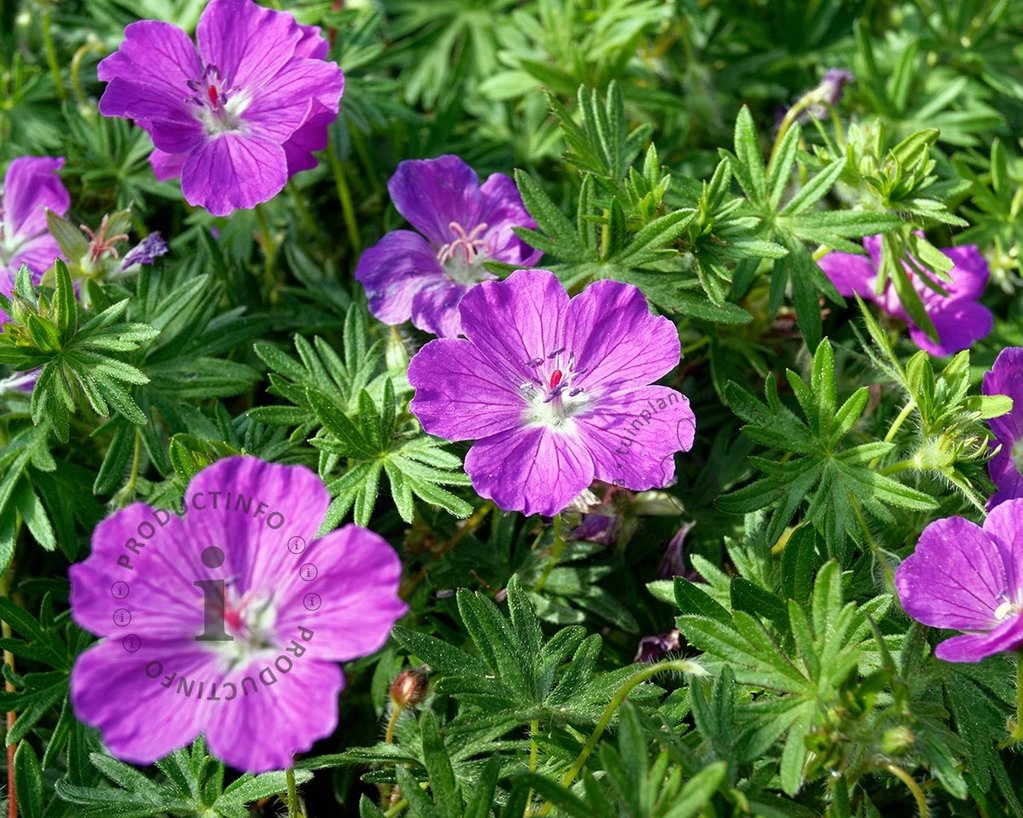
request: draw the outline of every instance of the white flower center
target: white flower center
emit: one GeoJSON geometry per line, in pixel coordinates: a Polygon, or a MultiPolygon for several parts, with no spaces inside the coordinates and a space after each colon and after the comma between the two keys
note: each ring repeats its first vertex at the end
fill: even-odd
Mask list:
{"type": "Polygon", "coordinates": [[[520,385],[520,391],[527,403],[523,418],[527,424],[537,424],[569,432],[573,426],[572,417],[583,411],[592,404],[592,398],[580,383],[588,370],[577,365],[575,354],[561,348],[525,363],[534,370],[534,377],[520,385]]]}
{"type": "Polygon", "coordinates": [[[459,223],[452,221],[448,225],[454,237],[453,241],[441,246],[437,252],[437,259],[444,267],[446,273],[451,280],[459,284],[473,284],[492,278],[482,263],[490,254],[492,250],[489,240],[482,237],[488,226],[487,223],[480,223],[468,231],[459,223]]]}
{"type": "Polygon", "coordinates": [[[278,610],[271,591],[249,591],[240,597],[229,587],[225,592],[224,631],[232,638],[225,640],[200,642],[218,655],[226,672],[248,664],[255,659],[279,653],[278,639],[275,628],[278,610]]]}
{"type": "Polygon", "coordinates": [[[202,124],[207,135],[214,136],[224,133],[242,131],[243,127],[241,116],[252,101],[251,96],[246,90],[231,86],[215,65],[207,65],[199,79],[186,81],[187,86],[194,94],[185,100],[195,108],[194,115],[202,124]]]}

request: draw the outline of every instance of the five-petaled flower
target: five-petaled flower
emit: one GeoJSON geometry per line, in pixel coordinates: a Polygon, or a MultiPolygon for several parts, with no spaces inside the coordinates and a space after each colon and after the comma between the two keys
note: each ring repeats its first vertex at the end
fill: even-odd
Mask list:
{"type": "Polygon", "coordinates": [[[159,180],[181,177],[184,199],[219,216],[240,208],[250,208],[275,196],[295,172],[316,166],[311,152],[326,147],[328,126],[336,117],[345,81],[338,65],[325,60],[329,46],[317,28],[299,25],[291,14],[264,8],[249,0],[213,0],[200,17],[196,32],[198,49],[181,29],[169,23],[147,20],[128,24],[121,48],[98,64],[98,77],[108,83],[99,105],[102,114],[132,119],[150,134],[156,149],[149,159],[159,180]]]}
{"type": "Polygon", "coordinates": [[[642,293],[634,286],[608,280],[593,283],[572,299],[552,272],[521,269],[503,281],[485,281],[468,292],[459,304],[461,325],[467,339],[435,339],[423,347],[409,365],[409,381],[417,391],[410,407],[427,432],[451,440],[475,440],[464,463],[476,491],[502,508],[550,516],[560,512],[595,479],[638,490],[664,486],[674,478],[674,452],[692,448],[696,422],[687,397],[669,387],[649,385],[677,365],[681,351],[677,331],[667,318],[653,316],[642,293]]]}
{"type": "Polygon", "coordinates": [[[109,751],[130,762],[149,764],[204,734],[212,754],[238,769],[257,772],[288,767],[292,758],[335,730],[344,678],[337,663],[372,653],[384,644],[395,621],[407,610],[397,594],[401,570],[399,558],[383,538],[353,524],[316,539],[331,497],[320,479],[306,467],[273,465],[251,457],[234,457],[216,462],[195,476],[185,492],[183,517],[138,502],[116,512],[94,530],[91,556],[70,569],[72,617],[80,626],[105,638],[78,658],[71,677],[71,699],[79,719],[100,729],[109,751]]]}
{"type": "Polygon", "coordinates": [[[873,301],[887,314],[907,322],[912,340],[921,348],[936,356],[946,356],[968,348],[976,341],[985,337],[993,327],[992,313],[978,301],[989,279],[989,269],[977,246],[969,245],[941,249],[955,265],[950,271],[951,282],[938,281],[949,295],[944,295],[930,288],[907,267],[907,272],[939,337],[938,344],[931,340],[924,331],[915,325],[902,305],[891,280],[881,293],[877,293],[876,281],[881,252],[880,236],[864,238],[863,243],[869,254],[869,258],[849,253],[830,252],[820,260],[819,265],[842,296],[847,297],[857,294],[866,301],[873,301]]]}
{"type": "MultiPolygon", "coordinates": [[[[47,227],[46,210],[51,210],[59,215],[65,214],[70,205],[70,196],[57,174],[64,164],[63,158],[26,156],[13,159],[6,172],[0,209],[0,293],[11,295],[18,271],[23,264],[28,267],[36,283],[60,254],[59,246],[47,227]]],[[[0,310],[0,323],[9,319],[0,310]]]]}
{"type": "Polygon", "coordinates": [[[1023,499],[1014,499],[1002,503],[990,511],[982,527],[958,516],[931,522],[922,532],[914,553],[903,562],[896,571],[896,586],[904,609],[913,618],[931,627],[967,631],[938,644],[935,655],[952,662],[976,662],[994,654],[1023,647],[1023,499]]]}
{"type": "Polygon", "coordinates": [[[1023,347],[1004,348],[999,354],[992,368],[983,378],[982,390],[985,395],[1004,395],[1013,399],[1013,407],[1008,414],[990,420],[989,424],[997,439],[991,445],[1001,447],[988,463],[989,474],[998,489],[988,502],[989,509],[1009,499],[1023,498],[1023,347]]]}
{"type": "Polygon", "coordinates": [[[466,292],[479,282],[496,278],[482,266],[484,261],[493,260],[530,268],[542,255],[522,242],[512,230],[516,227],[536,227],[510,177],[493,173],[481,186],[474,170],[457,156],[449,155],[427,160],[403,160],[387,185],[397,211],[420,232],[397,230],[389,233],[362,254],[355,275],[367,292],[371,312],[384,323],[395,325],[410,320],[419,329],[444,337],[455,337],[461,332],[458,304],[466,292]]]}

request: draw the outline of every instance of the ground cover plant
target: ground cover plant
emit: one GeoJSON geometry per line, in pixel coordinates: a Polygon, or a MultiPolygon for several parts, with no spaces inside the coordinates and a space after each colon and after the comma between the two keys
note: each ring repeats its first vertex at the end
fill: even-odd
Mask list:
{"type": "Polygon", "coordinates": [[[2,806],[12,818],[440,817],[1023,816],[1023,220],[1023,5],[1003,0],[700,2],[689,0],[16,0],[0,5],[0,319],[0,574],[6,753],[2,806]]]}

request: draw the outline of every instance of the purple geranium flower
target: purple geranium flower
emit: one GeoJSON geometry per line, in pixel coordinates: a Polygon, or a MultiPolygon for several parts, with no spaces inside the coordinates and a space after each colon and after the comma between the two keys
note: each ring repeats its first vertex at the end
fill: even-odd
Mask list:
{"type": "MultiPolygon", "coordinates": [[[[57,174],[64,164],[64,158],[27,156],[14,159],[6,171],[0,208],[0,292],[9,296],[13,291],[14,282],[21,265],[27,265],[36,283],[60,254],[59,246],[49,232],[46,216],[47,208],[62,216],[69,208],[70,196],[57,174]]],[[[0,310],[0,322],[10,319],[0,310]]]]}
{"type": "Polygon", "coordinates": [[[419,231],[397,230],[389,233],[362,254],[354,275],[367,291],[370,311],[382,322],[395,325],[411,319],[416,327],[439,336],[453,337],[461,333],[458,305],[465,293],[478,282],[496,278],[482,266],[488,259],[530,268],[542,256],[519,239],[513,231],[514,227],[536,228],[512,180],[503,174],[492,174],[481,186],[475,171],[457,156],[447,155],[433,159],[402,161],[387,185],[397,211],[419,231]]]}
{"type": "Polygon", "coordinates": [[[451,440],[475,440],[464,464],[477,492],[505,509],[550,516],[560,512],[595,479],[639,490],[666,485],[674,478],[674,452],[692,448],[696,422],[685,395],[666,387],[648,385],[678,364],[680,352],[677,330],[667,318],[651,316],[646,300],[635,286],[607,280],[597,281],[571,300],[556,276],[543,270],[520,270],[503,281],[482,282],[465,295],[459,306],[462,328],[468,339],[437,339],[424,346],[411,361],[408,379],[417,392],[410,407],[427,432],[451,440]]]}
{"type": "Polygon", "coordinates": [[[78,658],[71,677],[71,699],[79,719],[100,729],[111,753],[133,763],[148,764],[204,734],[212,754],[238,769],[257,772],[288,767],[292,758],[335,730],[344,678],[337,663],[377,651],[406,607],[396,595],[402,566],[394,550],[377,534],[352,525],[316,538],[331,497],[320,479],[305,467],[273,465],[251,457],[232,457],[212,464],[194,477],[184,495],[184,517],[137,502],[113,514],[94,530],[90,558],[70,568],[72,616],[79,625],[105,638],[78,658]]]}
{"type": "Polygon", "coordinates": [[[990,426],[997,440],[992,442],[992,446],[1000,446],[1000,451],[988,462],[989,474],[998,489],[988,502],[989,510],[1000,503],[1013,498],[1023,498],[1023,347],[1005,348],[999,354],[991,370],[984,376],[982,390],[985,395],[1005,395],[1013,399],[1013,408],[1008,414],[989,420],[990,426]]]}
{"type": "Polygon", "coordinates": [[[939,658],[953,662],[977,662],[994,654],[1023,647],[1023,500],[1007,500],[991,510],[982,528],[959,516],[932,522],[922,533],[914,553],[903,562],[896,571],[896,585],[903,607],[910,616],[931,627],[967,631],[939,644],[935,652],[939,658]]]}
{"type": "Polygon", "coordinates": [[[239,208],[250,208],[275,196],[295,172],[315,166],[312,152],[326,146],[327,128],[336,116],[344,86],[343,73],[335,63],[325,61],[328,45],[316,28],[299,25],[291,14],[261,7],[250,0],[212,0],[199,19],[196,33],[198,49],[181,29],[168,23],[146,20],[128,25],[120,49],[100,62],[97,76],[108,84],[99,105],[103,115],[133,119],[151,135],[156,149],[150,159],[157,177],[162,180],[181,176],[183,197],[191,204],[203,206],[215,215],[226,215],[239,208]]]}
{"type": "Polygon", "coordinates": [[[884,312],[909,324],[911,338],[919,347],[936,356],[946,356],[970,347],[974,342],[985,337],[992,330],[993,318],[989,310],[978,302],[989,277],[989,269],[977,246],[971,245],[941,249],[955,263],[950,272],[951,282],[939,282],[949,295],[942,295],[929,287],[907,268],[907,272],[939,336],[939,342],[935,343],[912,322],[897,295],[890,280],[881,294],[876,293],[876,280],[881,254],[881,241],[879,236],[864,238],[863,244],[869,253],[869,258],[848,253],[832,252],[822,258],[818,263],[841,295],[848,298],[857,293],[864,300],[876,302],[884,312]]]}

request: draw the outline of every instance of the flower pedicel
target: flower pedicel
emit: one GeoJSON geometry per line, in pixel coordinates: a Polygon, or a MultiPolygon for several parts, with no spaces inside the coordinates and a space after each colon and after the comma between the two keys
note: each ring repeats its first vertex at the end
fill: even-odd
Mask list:
{"type": "Polygon", "coordinates": [[[344,677],[337,663],[372,653],[384,644],[395,621],[407,611],[397,592],[402,567],[397,555],[382,537],[351,524],[318,539],[316,534],[331,499],[321,480],[305,467],[273,465],[251,457],[232,457],[212,464],[194,477],[184,494],[184,517],[137,502],[115,513],[95,528],[90,558],[70,568],[72,616],[80,626],[104,638],[78,658],[71,677],[71,699],[78,718],[100,730],[111,753],[132,763],[149,764],[204,734],[213,755],[241,770],[260,772],[291,766],[292,758],[335,730],[344,677]]]}

